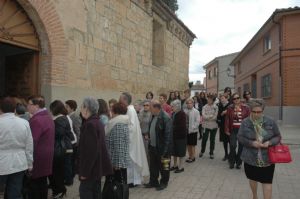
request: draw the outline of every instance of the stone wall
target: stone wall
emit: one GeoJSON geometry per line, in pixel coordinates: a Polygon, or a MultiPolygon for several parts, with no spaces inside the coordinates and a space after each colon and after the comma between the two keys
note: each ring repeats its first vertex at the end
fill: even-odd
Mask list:
{"type": "MultiPolygon", "coordinates": [[[[135,99],[144,98],[146,91],[152,91],[156,94],[174,89],[181,90],[188,88],[189,46],[175,34],[167,29],[171,19],[166,20],[149,9],[149,4],[142,1],[118,0],[99,0],[95,1],[81,0],[66,0],[62,1],[52,0],[53,4],[62,24],[67,42],[67,55],[65,62],[64,70],[52,70],[51,76],[54,81],[58,77],[64,76],[68,83],[61,84],[52,81],[51,85],[42,85],[45,91],[51,91],[50,99],[61,99],[63,100],[71,98],[81,100],[84,96],[89,95],[104,99],[117,98],[122,91],[127,91],[133,94],[135,99]],[[153,29],[153,22],[154,18],[160,22],[164,29],[163,65],[157,66],[152,65],[153,29]]],[[[180,27],[179,23],[172,19],[173,23],[180,27]]],[[[58,52],[53,51],[53,57],[58,52]]]]}

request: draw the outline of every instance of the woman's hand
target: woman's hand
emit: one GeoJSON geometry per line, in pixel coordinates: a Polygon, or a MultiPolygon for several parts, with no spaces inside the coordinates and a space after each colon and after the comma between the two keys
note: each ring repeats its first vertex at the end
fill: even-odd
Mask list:
{"type": "Polygon", "coordinates": [[[81,180],[86,180],[88,178],[81,176],[78,178],[81,180]]]}
{"type": "Polygon", "coordinates": [[[267,141],[262,144],[262,148],[268,148],[270,145],[270,141],[267,141]]]}
{"type": "Polygon", "coordinates": [[[261,148],[263,146],[261,142],[257,141],[253,141],[252,144],[254,148],[261,148]]]}

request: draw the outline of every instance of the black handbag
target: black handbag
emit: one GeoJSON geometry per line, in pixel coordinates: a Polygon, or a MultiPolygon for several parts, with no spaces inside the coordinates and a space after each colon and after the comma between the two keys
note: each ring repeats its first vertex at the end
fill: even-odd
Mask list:
{"type": "Polygon", "coordinates": [[[103,199],[129,199],[129,187],[127,183],[123,181],[125,180],[124,179],[121,173],[121,182],[117,180],[116,180],[114,176],[108,176],[103,188],[102,195],[103,199]]]}

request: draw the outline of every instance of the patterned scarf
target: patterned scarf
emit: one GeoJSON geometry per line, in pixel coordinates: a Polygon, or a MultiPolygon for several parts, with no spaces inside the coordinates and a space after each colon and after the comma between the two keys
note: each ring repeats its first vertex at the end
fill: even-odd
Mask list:
{"type": "MultiPolygon", "coordinates": [[[[257,141],[262,143],[263,141],[263,137],[268,133],[262,128],[263,122],[263,115],[260,117],[256,119],[255,120],[251,114],[250,118],[253,124],[256,134],[256,139],[257,141]]],[[[263,167],[268,166],[268,163],[263,160],[262,155],[261,148],[259,148],[257,157],[256,164],[259,167],[263,167]]]]}

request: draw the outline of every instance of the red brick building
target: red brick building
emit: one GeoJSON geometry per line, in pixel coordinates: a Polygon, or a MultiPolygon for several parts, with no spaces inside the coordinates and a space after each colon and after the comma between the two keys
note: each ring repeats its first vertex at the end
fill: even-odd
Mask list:
{"type": "Polygon", "coordinates": [[[284,9],[277,9],[264,24],[243,49],[231,63],[235,69],[235,88],[241,93],[246,90],[250,90],[253,97],[263,98],[267,104],[266,113],[288,124],[299,124],[300,120],[298,116],[300,109],[300,28],[300,7],[284,9]]]}

